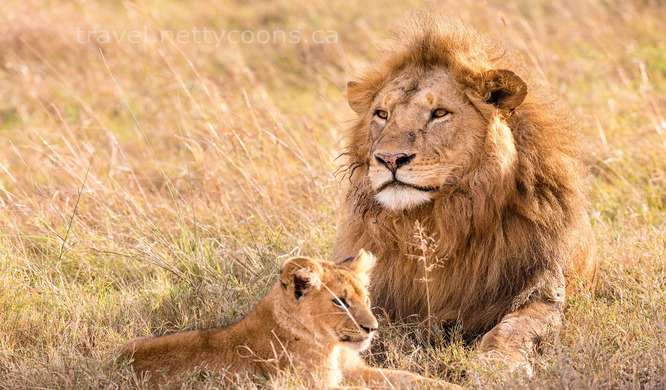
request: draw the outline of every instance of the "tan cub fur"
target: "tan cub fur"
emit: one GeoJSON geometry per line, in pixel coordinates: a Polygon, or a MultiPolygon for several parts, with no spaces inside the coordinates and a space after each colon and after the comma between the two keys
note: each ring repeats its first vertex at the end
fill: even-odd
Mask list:
{"type": "Polygon", "coordinates": [[[134,339],[125,344],[120,357],[129,360],[136,373],[150,373],[152,380],[162,383],[177,380],[178,375],[200,367],[224,372],[229,381],[237,373],[247,373],[268,378],[287,368],[301,369],[312,383],[327,386],[336,386],[344,381],[374,387],[410,387],[417,383],[430,380],[408,372],[379,369],[368,366],[359,357],[358,352],[367,348],[378,324],[371,310],[366,286],[369,280],[369,272],[374,263],[374,257],[362,250],[354,259],[338,264],[327,261],[317,261],[303,257],[291,258],[283,264],[279,281],[249,314],[243,320],[229,327],[178,333],[162,337],[134,339]]]}

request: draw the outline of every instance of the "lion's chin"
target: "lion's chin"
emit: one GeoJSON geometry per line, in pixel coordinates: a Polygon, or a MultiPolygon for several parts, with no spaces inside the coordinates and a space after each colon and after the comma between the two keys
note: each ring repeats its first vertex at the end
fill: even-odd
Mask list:
{"type": "Polygon", "coordinates": [[[430,202],[432,198],[430,192],[420,190],[404,186],[390,186],[385,188],[375,195],[376,200],[385,207],[393,211],[401,211],[411,209],[424,204],[430,202]]]}

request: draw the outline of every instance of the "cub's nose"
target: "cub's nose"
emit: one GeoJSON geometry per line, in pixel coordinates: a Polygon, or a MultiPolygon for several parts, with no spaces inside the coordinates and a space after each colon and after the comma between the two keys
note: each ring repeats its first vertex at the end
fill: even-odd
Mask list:
{"type": "Polygon", "coordinates": [[[388,168],[391,172],[395,173],[399,168],[410,163],[414,158],[415,154],[408,155],[404,153],[388,154],[380,153],[376,153],[375,157],[378,162],[388,168]]]}
{"type": "Polygon", "coordinates": [[[371,333],[377,330],[377,328],[376,324],[375,324],[368,326],[359,324],[360,328],[367,333],[371,333]]]}

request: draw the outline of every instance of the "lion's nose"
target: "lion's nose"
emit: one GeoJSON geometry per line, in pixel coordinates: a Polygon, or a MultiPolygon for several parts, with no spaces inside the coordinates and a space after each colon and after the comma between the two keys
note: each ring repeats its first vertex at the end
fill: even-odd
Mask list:
{"type": "Polygon", "coordinates": [[[382,165],[386,166],[389,170],[395,173],[399,168],[410,163],[414,158],[415,154],[408,155],[404,153],[390,154],[376,153],[375,156],[376,160],[382,165]]]}

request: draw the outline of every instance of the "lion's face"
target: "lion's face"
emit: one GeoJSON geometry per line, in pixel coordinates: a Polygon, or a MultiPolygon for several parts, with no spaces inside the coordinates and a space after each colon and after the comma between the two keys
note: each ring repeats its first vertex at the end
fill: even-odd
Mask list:
{"type": "Polygon", "coordinates": [[[368,130],[371,141],[368,176],[377,201],[387,208],[398,211],[415,207],[430,201],[442,190],[455,184],[463,171],[472,163],[473,156],[483,140],[483,131],[487,125],[483,117],[470,102],[446,69],[436,68],[423,72],[405,71],[390,82],[377,94],[372,107],[368,130]]]}
{"type": "Polygon", "coordinates": [[[366,286],[369,280],[368,273],[375,261],[372,255],[362,250],[356,257],[340,264],[303,258],[289,259],[282,268],[282,281],[286,298],[293,306],[293,315],[299,317],[303,323],[308,323],[310,328],[320,340],[329,343],[340,343],[355,350],[362,350],[368,347],[378,325],[376,318],[371,311],[369,293],[366,286]]]}
{"type": "Polygon", "coordinates": [[[483,152],[490,123],[497,118],[508,115],[522,102],[526,94],[526,84],[511,71],[498,69],[484,71],[479,77],[474,87],[464,86],[455,79],[445,66],[423,67],[407,67],[395,73],[390,73],[391,79],[383,83],[381,89],[375,90],[372,82],[349,82],[348,87],[349,104],[360,116],[361,126],[354,129],[359,133],[352,136],[351,149],[360,154],[357,158],[368,166],[367,178],[378,202],[388,209],[395,211],[407,210],[429,202],[445,191],[460,184],[462,177],[477,166],[483,152]]]}

